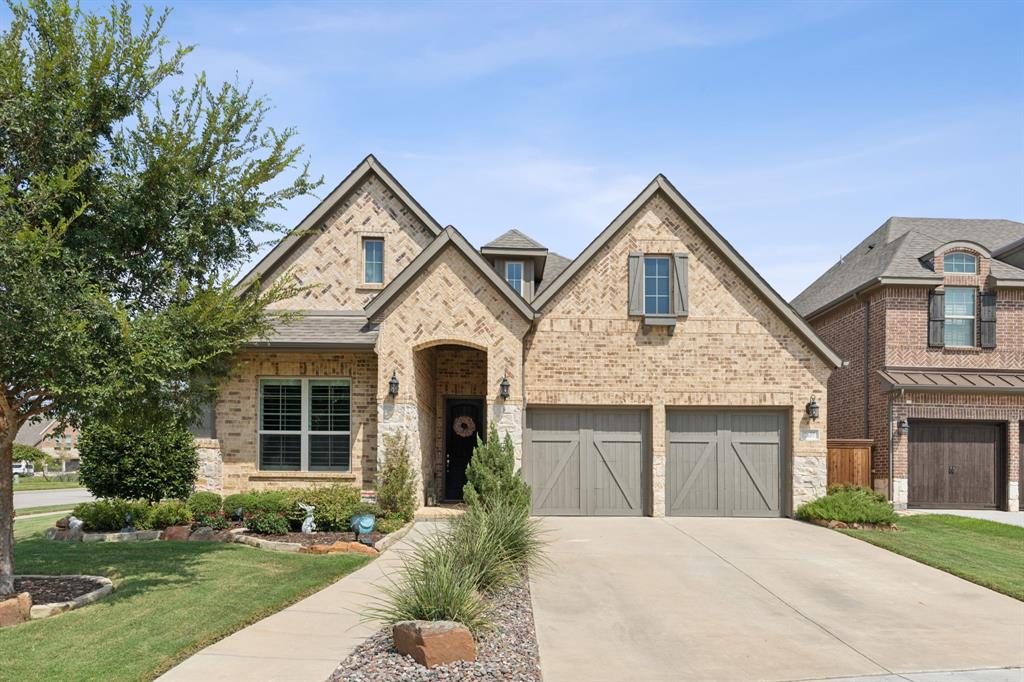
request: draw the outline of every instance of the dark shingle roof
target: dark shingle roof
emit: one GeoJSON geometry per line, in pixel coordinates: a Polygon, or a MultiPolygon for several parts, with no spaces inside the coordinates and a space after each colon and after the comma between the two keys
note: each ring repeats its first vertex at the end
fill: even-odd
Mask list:
{"type": "Polygon", "coordinates": [[[253,347],[280,348],[309,348],[313,347],[328,348],[373,348],[377,337],[377,325],[368,323],[366,316],[360,311],[304,311],[298,316],[291,319],[282,320],[266,338],[255,340],[246,345],[253,347]]]}
{"type": "Polygon", "coordinates": [[[38,445],[45,435],[48,430],[57,422],[52,419],[32,419],[23,425],[16,435],[15,439],[15,443],[34,447],[38,445]]]}
{"type": "Polygon", "coordinates": [[[554,252],[549,252],[546,259],[543,278],[536,289],[538,294],[542,291],[557,278],[559,274],[568,267],[572,260],[554,252]]]}
{"type": "Polygon", "coordinates": [[[516,229],[510,229],[499,237],[481,247],[481,250],[486,249],[514,249],[537,250],[546,250],[546,247],[516,229]]]}
{"type": "MultiPolygon", "coordinates": [[[[892,217],[872,233],[793,300],[792,304],[801,315],[808,316],[838,301],[864,285],[879,278],[904,278],[925,280],[937,277],[929,263],[922,259],[936,249],[952,241],[969,241],[978,243],[991,251],[998,249],[1024,236],[1024,223],[1004,220],[905,218],[892,217]]],[[[995,276],[1012,277],[1024,276],[1024,272],[1005,263],[993,262],[995,276]]]]}

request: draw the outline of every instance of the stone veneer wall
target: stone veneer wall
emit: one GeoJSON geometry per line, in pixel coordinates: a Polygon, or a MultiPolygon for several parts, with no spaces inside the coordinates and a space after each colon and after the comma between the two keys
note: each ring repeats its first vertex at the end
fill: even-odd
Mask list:
{"type": "Polygon", "coordinates": [[[412,440],[414,465],[422,472],[433,471],[432,453],[436,438],[436,375],[424,365],[432,363],[432,356],[422,352],[435,346],[454,345],[477,349],[486,353],[486,381],[483,392],[492,420],[496,415],[499,432],[510,432],[521,458],[522,439],[521,420],[509,416],[522,406],[521,384],[522,338],[530,324],[479,272],[456,247],[450,245],[434,258],[378,316],[379,330],[377,346],[378,370],[379,435],[404,428],[412,440]],[[504,402],[496,395],[502,376],[507,376],[513,387],[512,396],[504,402]],[[400,395],[393,399],[387,395],[387,384],[394,370],[401,383],[400,395]]]}
{"type": "Polygon", "coordinates": [[[414,259],[434,238],[433,234],[375,175],[371,175],[321,221],[320,234],[314,233],[263,280],[269,283],[274,276],[291,268],[300,284],[313,286],[301,295],[272,305],[278,309],[335,310],[359,310],[414,259]],[[384,285],[363,285],[362,240],[366,237],[384,238],[384,285]]]}
{"type": "Polygon", "coordinates": [[[307,486],[320,483],[347,482],[366,488],[374,487],[377,457],[377,382],[378,376],[377,357],[372,351],[352,352],[298,352],[253,350],[239,354],[234,372],[220,389],[217,407],[217,432],[221,446],[222,472],[222,491],[229,493],[252,489],[307,486]],[[351,379],[351,472],[261,472],[258,468],[258,380],[265,377],[342,378],[351,379]]]}
{"type": "Polygon", "coordinates": [[[759,407],[785,409],[792,415],[789,436],[793,454],[793,507],[824,493],[826,481],[826,426],[828,415],[826,383],[832,369],[696,231],[659,195],[655,195],[621,231],[545,306],[533,332],[526,339],[525,370],[527,404],[636,406],[652,408],[653,512],[657,517],[665,514],[665,408],[689,406],[759,407]],[[674,334],[644,327],[641,318],[628,316],[628,255],[631,250],[663,255],[678,251],[689,252],[689,317],[679,320],[674,334]],[[821,407],[819,420],[809,424],[803,408],[813,393],[821,407]],[[800,441],[801,427],[820,431],[820,441],[800,441]]]}
{"type": "Polygon", "coordinates": [[[223,463],[219,438],[195,438],[199,463],[197,480],[195,486],[197,490],[217,492],[223,492],[223,463]]]}

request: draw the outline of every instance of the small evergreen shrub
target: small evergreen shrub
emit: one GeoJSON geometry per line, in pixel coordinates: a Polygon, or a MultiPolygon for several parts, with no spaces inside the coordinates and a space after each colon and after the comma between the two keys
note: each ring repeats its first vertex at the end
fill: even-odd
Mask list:
{"type": "Polygon", "coordinates": [[[252,493],[234,493],[223,498],[222,508],[229,517],[241,521],[245,512],[251,509],[253,496],[252,493]]]}
{"type": "Polygon", "coordinates": [[[395,532],[403,527],[407,522],[401,515],[393,514],[383,518],[379,518],[375,525],[375,529],[382,534],[387,534],[395,532]]]}
{"type": "Polygon", "coordinates": [[[80,504],[75,506],[72,515],[83,521],[84,529],[90,532],[120,532],[126,525],[126,515],[130,514],[132,518],[132,525],[138,530],[151,529],[151,505],[145,500],[127,500],[115,498],[110,498],[80,504]]]}
{"type": "Polygon", "coordinates": [[[187,501],[187,506],[193,515],[206,514],[206,515],[213,514],[221,510],[222,498],[218,493],[206,491],[199,491],[192,494],[187,501]]]}
{"type": "Polygon", "coordinates": [[[389,434],[384,436],[384,464],[377,481],[377,500],[382,513],[388,517],[399,516],[406,522],[413,521],[416,505],[416,477],[410,461],[410,447],[408,437],[404,432],[400,434],[389,434]]]}
{"type": "Polygon", "coordinates": [[[862,487],[852,486],[835,486],[829,488],[829,492],[824,496],[800,506],[795,513],[798,519],[808,520],[839,521],[846,523],[867,523],[888,525],[897,523],[898,516],[883,495],[862,487]]]}
{"type": "Polygon", "coordinates": [[[478,441],[466,470],[467,482],[464,487],[464,498],[468,508],[480,506],[488,507],[501,501],[506,502],[513,507],[529,511],[531,503],[531,488],[523,479],[520,472],[515,470],[515,452],[511,437],[507,433],[504,439],[499,438],[496,426],[492,423],[489,429],[487,442],[478,441]]]}
{"type": "Polygon", "coordinates": [[[282,535],[287,534],[290,530],[290,526],[289,521],[285,513],[278,511],[270,511],[256,510],[258,511],[248,512],[245,516],[245,525],[247,529],[254,533],[267,535],[282,535]]]}
{"type": "Polygon", "coordinates": [[[164,529],[170,526],[185,526],[191,524],[193,517],[192,511],[187,507],[185,503],[178,500],[168,500],[154,504],[150,511],[149,524],[152,529],[164,529]]]}
{"type": "Polygon", "coordinates": [[[200,527],[206,526],[216,530],[224,530],[231,527],[231,523],[228,516],[221,510],[211,513],[200,513],[196,515],[193,520],[193,527],[200,527]]]}
{"type": "Polygon", "coordinates": [[[145,425],[113,425],[101,422],[89,422],[83,429],[79,443],[81,458],[80,479],[95,497],[115,497],[156,501],[167,498],[185,499],[191,491],[197,476],[198,458],[194,438],[186,428],[174,422],[158,422],[145,425]]]}

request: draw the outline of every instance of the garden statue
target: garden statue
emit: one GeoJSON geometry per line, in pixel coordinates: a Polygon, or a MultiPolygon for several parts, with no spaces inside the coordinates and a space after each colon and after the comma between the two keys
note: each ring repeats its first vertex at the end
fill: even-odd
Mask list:
{"type": "Polygon", "coordinates": [[[300,502],[298,505],[306,514],[301,527],[302,532],[306,534],[313,533],[316,531],[316,526],[313,515],[315,508],[314,506],[305,504],[300,502]]]}
{"type": "Polygon", "coordinates": [[[130,512],[125,514],[125,527],[120,531],[123,533],[132,533],[136,531],[136,530],[133,524],[133,517],[130,512]]]}

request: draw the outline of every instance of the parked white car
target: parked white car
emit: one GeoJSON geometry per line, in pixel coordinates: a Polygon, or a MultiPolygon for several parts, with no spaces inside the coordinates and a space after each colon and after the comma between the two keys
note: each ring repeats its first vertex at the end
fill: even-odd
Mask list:
{"type": "Polygon", "coordinates": [[[28,477],[34,476],[34,466],[26,461],[16,462],[13,465],[13,474],[28,477]]]}

